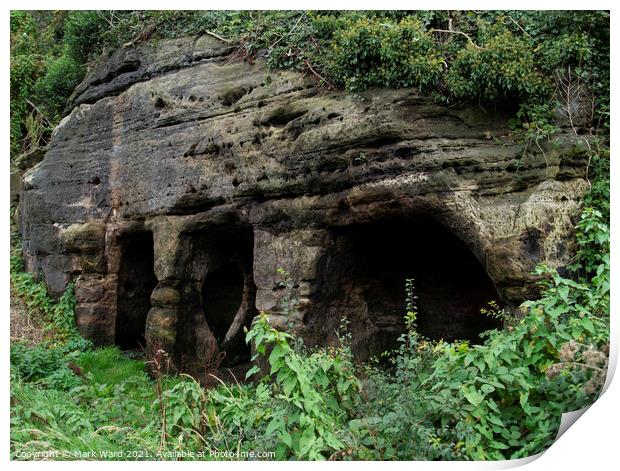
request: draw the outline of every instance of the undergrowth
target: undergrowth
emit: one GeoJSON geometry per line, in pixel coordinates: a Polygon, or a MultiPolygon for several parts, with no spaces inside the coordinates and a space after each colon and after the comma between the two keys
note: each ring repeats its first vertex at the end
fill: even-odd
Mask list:
{"type": "Polygon", "coordinates": [[[74,316],[75,301],[74,290],[74,283],[69,283],[63,294],[56,302],[48,293],[44,281],[36,279],[35,275],[25,271],[21,253],[21,242],[17,233],[11,233],[12,239],[10,261],[10,273],[11,287],[22,300],[31,313],[35,314],[35,318],[53,341],[58,342],[72,341],[77,342],[83,341],[75,325],[74,316]]]}

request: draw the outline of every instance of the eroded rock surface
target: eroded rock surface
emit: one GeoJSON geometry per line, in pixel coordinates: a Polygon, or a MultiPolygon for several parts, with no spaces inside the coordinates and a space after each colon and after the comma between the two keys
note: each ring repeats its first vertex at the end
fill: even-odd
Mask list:
{"type": "Polygon", "coordinates": [[[586,161],[575,137],[567,130],[539,148],[514,141],[506,125],[508,113],[486,112],[476,107],[445,107],[413,90],[372,90],[359,96],[322,90],[313,80],[288,71],[268,71],[260,61],[252,64],[230,60],[230,47],[207,36],[160,42],[120,50],[94,68],[74,94],[74,108],[56,129],[45,159],[24,177],[19,214],[27,269],[43,275],[51,292],[58,293],[76,276],[77,322],[82,334],[100,343],[140,344],[172,353],[178,366],[189,369],[243,361],[249,354],[241,336],[257,311],[268,310],[275,325],[300,332],[309,344],[333,345],[342,316],[350,318],[354,351],[360,360],[391,346],[402,329],[405,278],[416,278],[420,328],[432,337],[473,339],[492,323],[478,312],[492,298],[511,308],[532,294],[531,271],[539,262],[562,268],[573,253],[572,230],[584,190],[586,161]]]}

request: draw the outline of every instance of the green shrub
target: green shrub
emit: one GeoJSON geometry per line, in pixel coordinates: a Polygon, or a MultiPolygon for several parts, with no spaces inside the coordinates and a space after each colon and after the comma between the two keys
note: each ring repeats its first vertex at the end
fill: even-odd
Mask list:
{"type": "Polygon", "coordinates": [[[68,98],[84,76],[87,67],[82,63],[78,62],[66,53],[52,60],[46,69],[45,75],[39,78],[34,86],[33,91],[38,102],[44,104],[45,109],[47,116],[55,120],[59,119],[67,103],[68,98]]]}
{"type": "Polygon", "coordinates": [[[58,300],[54,300],[49,295],[44,281],[40,281],[31,273],[25,272],[21,252],[21,243],[18,233],[11,232],[10,274],[11,287],[22,300],[27,308],[37,321],[43,324],[51,339],[56,344],[65,344],[69,342],[69,345],[82,351],[88,350],[92,346],[90,342],[82,338],[78,331],[75,321],[75,305],[74,282],[70,282],[65,290],[58,300]]]}
{"type": "Polygon", "coordinates": [[[49,348],[42,345],[32,347],[27,345],[16,342],[11,345],[10,357],[12,372],[21,380],[39,384],[53,389],[70,390],[82,384],[82,382],[67,365],[78,358],[79,351],[72,351],[66,354],[63,349],[56,347],[49,348]]]}
{"type": "MultiPolygon", "coordinates": [[[[63,356],[59,348],[51,349],[25,346],[17,356],[12,350],[12,358],[11,399],[11,454],[14,459],[38,459],[23,453],[55,452],[59,458],[77,459],[73,452],[92,450],[98,453],[108,453],[112,450],[122,448],[126,450],[147,449],[155,455],[159,443],[157,413],[151,411],[156,397],[152,384],[144,373],[140,375],[133,373],[113,384],[99,383],[93,374],[98,368],[92,366],[108,361],[111,354],[107,351],[100,352],[106,361],[97,361],[98,352],[94,351],[87,354],[91,361],[82,362],[79,352],[63,356]],[[36,381],[26,380],[22,375],[27,361],[42,365],[39,357],[50,358],[55,360],[44,362],[45,370],[56,368],[53,372],[36,381]],[[81,376],[77,376],[63,364],[68,360],[73,360],[73,367],[81,368],[81,376]],[[16,368],[23,372],[17,374],[16,368]]],[[[129,454],[119,459],[137,459],[146,457],[137,451],[133,454],[129,454]]],[[[118,363],[131,362],[117,352],[116,359],[118,363]]],[[[106,459],[105,454],[94,458],[106,459]]]]}
{"type": "Polygon", "coordinates": [[[183,380],[179,381],[170,388],[163,391],[156,403],[162,413],[163,428],[169,436],[178,437],[184,436],[186,440],[191,438],[196,432],[200,433],[203,429],[204,410],[206,401],[206,394],[204,389],[197,381],[190,377],[184,376],[183,380]]]}
{"type": "Polygon", "coordinates": [[[10,125],[11,157],[16,156],[22,149],[22,140],[25,130],[25,121],[30,111],[27,102],[33,93],[33,87],[37,78],[44,69],[44,58],[38,47],[36,23],[29,12],[11,11],[11,49],[10,72],[10,125]]]}
{"type": "Polygon", "coordinates": [[[551,90],[549,80],[545,81],[537,69],[534,51],[529,41],[515,36],[509,30],[500,30],[488,37],[483,46],[476,46],[467,42],[464,47],[460,49],[451,63],[445,78],[447,88],[454,97],[461,99],[478,100],[485,103],[498,102],[503,103],[506,99],[519,100],[529,100],[533,97],[540,97],[539,102],[550,96],[551,90]]]}
{"type": "Polygon", "coordinates": [[[75,61],[83,64],[94,58],[95,54],[101,51],[105,34],[109,29],[109,25],[105,20],[105,16],[106,12],[92,11],[73,11],[68,14],[64,24],[64,42],[66,46],[66,54],[75,61]]]}
{"type": "Polygon", "coordinates": [[[415,19],[404,19],[397,23],[376,18],[370,19],[362,18],[350,24],[335,35],[332,45],[332,62],[331,67],[337,83],[352,91],[360,91],[372,86],[380,86],[397,88],[406,87],[418,87],[422,89],[428,89],[437,83],[446,65],[431,36],[425,31],[421,22],[415,19]]]}
{"type": "Polygon", "coordinates": [[[74,283],[70,283],[57,303],[48,295],[46,286],[43,281],[37,281],[32,274],[11,270],[11,285],[23,300],[28,309],[38,314],[39,320],[44,322],[47,330],[51,332],[56,341],[63,343],[70,340],[81,338],[76,326],[74,311],[75,304],[74,283]]]}
{"type": "MultiPolygon", "coordinates": [[[[311,352],[297,351],[289,344],[294,338],[289,334],[278,331],[269,325],[267,316],[263,313],[255,321],[247,336],[247,342],[253,342],[256,350],[255,360],[262,356],[267,360],[269,372],[256,387],[222,388],[209,392],[209,409],[210,425],[221,436],[235,434],[257,437],[262,446],[271,445],[278,459],[294,458],[299,459],[324,459],[345,447],[337,432],[343,429],[348,417],[352,415],[359,390],[359,381],[355,376],[349,348],[345,346],[338,348],[311,352]]],[[[248,372],[248,376],[259,373],[260,369],[256,367],[248,372]]]]}

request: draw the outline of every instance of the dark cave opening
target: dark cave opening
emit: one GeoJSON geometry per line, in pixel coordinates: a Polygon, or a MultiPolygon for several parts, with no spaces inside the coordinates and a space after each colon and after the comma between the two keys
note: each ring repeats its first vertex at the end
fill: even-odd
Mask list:
{"type": "Polygon", "coordinates": [[[413,278],[418,312],[416,330],[425,337],[450,341],[457,339],[480,343],[480,332],[501,326],[500,322],[479,312],[492,300],[499,302],[500,297],[483,267],[466,245],[445,227],[430,217],[416,217],[353,225],[335,231],[336,243],[325,286],[332,284],[338,288],[325,293],[329,299],[327,303],[334,312],[352,312],[353,348],[357,358],[362,360],[398,347],[397,338],[405,331],[404,320],[406,296],[405,291],[406,279],[413,278]]]}
{"type": "Polygon", "coordinates": [[[243,288],[243,275],[239,267],[236,263],[229,261],[217,269],[207,274],[203,285],[202,292],[203,307],[209,326],[219,343],[223,342],[226,334],[235,317],[241,303],[243,288]]]}
{"type": "Polygon", "coordinates": [[[204,279],[201,291],[203,311],[208,325],[216,339],[221,350],[226,352],[221,366],[228,367],[249,361],[251,356],[251,348],[245,341],[244,327],[249,328],[256,313],[255,305],[256,289],[253,279],[253,232],[251,227],[239,226],[231,226],[215,230],[210,233],[208,247],[218,255],[212,258],[219,260],[215,267],[208,271],[204,279]]]}
{"type": "Polygon", "coordinates": [[[147,315],[151,307],[150,300],[151,294],[158,282],[154,272],[154,256],[153,237],[151,232],[142,232],[124,236],[120,241],[120,247],[121,255],[118,276],[117,305],[115,344],[124,350],[138,349],[145,347],[145,327],[147,315]]]}

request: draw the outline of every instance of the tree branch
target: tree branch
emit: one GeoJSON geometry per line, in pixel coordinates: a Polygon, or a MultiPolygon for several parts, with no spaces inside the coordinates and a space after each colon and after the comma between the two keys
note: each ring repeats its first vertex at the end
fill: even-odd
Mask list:
{"type": "Polygon", "coordinates": [[[39,114],[46,124],[51,127],[52,126],[50,121],[47,117],[33,102],[28,99],[26,99],[27,104],[38,114],[39,114]]]}
{"type": "Polygon", "coordinates": [[[533,37],[514,19],[510,16],[507,16],[507,18],[513,22],[522,32],[532,40],[533,40],[533,37]]]}
{"type": "Polygon", "coordinates": [[[329,89],[333,89],[335,88],[331,82],[330,82],[322,76],[312,67],[307,59],[304,59],[304,63],[308,70],[319,79],[325,83],[329,89]]]}
{"type": "Polygon", "coordinates": [[[204,30],[203,33],[210,36],[215,38],[228,44],[232,44],[233,43],[232,41],[225,38],[224,38],[216,33],[206,30],[204,30]]]}
{"type": "Polygon", "coordinates": [[[432,28],[434,29],[432,29],[428,31],[432,33],[435,32],[453,34],[461,35],[465,37],[472,46],[478,49],[484,49],[476,44],[475,44],[471,37],[467,34],[461,31],[438,29],[432,28]]]}

